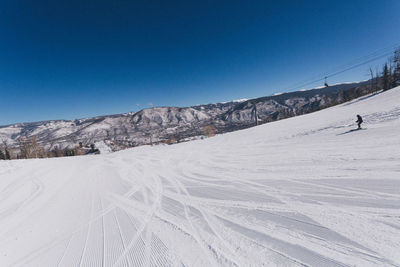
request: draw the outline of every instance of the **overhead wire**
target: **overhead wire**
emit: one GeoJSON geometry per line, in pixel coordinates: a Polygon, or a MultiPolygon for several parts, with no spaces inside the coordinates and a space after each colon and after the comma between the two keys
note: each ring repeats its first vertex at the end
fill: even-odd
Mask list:
{"type": "Polygon", "coordinates": [[[384,48],[382,48],[372,53],[355,59],[351,61],[333,68],[328,72],[323,73],[303,81],[296,84],[299,84],[313,80],[314,80],[320,77],[324,77],[329,75],[328,73],[332,72],[336,72],[341,69],[346,68],[355,64],[357,64],[361,61],[362,62],[368,60],[372,57],[374,57],[383,53],[384,53],[386,57],[386,52],[391,51],[396,48],[400,46],[400,42],[384,48]]]}
{"type": "Polygon", "coordinates": [[[400,43],[396,43],[389,46],[375,51],[369,54],[355,59],[349,62],[336,67],[330,70],[330,72],[317,75],[310,78],[297,83],[291,86],[284,89],[284,91],[289,91],[298,89],[302,87],[316,83],[327,79],[328,78],[338,75],[345,72],[359,67],[387,56],[393,53],[393,50],[400,46],[400,43]]]}

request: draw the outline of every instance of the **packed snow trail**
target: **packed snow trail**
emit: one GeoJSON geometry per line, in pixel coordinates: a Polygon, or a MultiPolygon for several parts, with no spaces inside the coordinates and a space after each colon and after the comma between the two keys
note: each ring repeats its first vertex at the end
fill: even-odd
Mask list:
{"type": "Polygon", "coordinates": [[[63,158],[5,161],[0,161],[0,266],[243,266],[400,266],[400,98],[400,87],[386,92],[317,112],[207,139],[169,146],[140,147],[106,155],[63,158]],[[356,113],[363,115],[365,131],[348,132],[357,127],[354,122],[356,113]]]}

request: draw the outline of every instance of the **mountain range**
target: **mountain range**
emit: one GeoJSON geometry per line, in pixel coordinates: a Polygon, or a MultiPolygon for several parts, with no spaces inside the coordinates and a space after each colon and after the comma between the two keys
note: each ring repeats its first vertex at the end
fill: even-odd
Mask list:
{"type": "Polygon", "coordinates": [[[348,101],[372,92],[368,81],[363,82],[345,83],[326,87],[272,95],[264,97],[219,103],[199,105],[188,107],[157,107],[145,109],[135,112],[71,120],[53,120],[37,122],[19,123],[4,126],[0,126],[0,141],[6,142],[10,147],[17,147],[19,138],[29,138],[34,136],[39,144],[49,150],[56,146],[62,148],[77,146],[79,143],[86,144],[104,142],[114,151],[129,147],[162,142],[179,142],[199,138],[204,135],[218,134],[242,129],[290,117],[309,113],[348,101]]]}

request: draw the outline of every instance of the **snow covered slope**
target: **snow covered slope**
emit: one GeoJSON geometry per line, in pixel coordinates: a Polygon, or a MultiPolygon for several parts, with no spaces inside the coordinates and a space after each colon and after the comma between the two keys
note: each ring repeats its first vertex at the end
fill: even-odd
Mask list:
{"type": "Polygon", "coordinates": [[[169,146],[145,146],[104,155],[62,158],[6,161],[0,161],[0,266],[275,266],[400,266],[400,87],[374,96],[368,96],[325,110],[207,139],[169,146]],[[354,131],[355,114],[361,114],[365,121],[365,130],[354,131]]]}

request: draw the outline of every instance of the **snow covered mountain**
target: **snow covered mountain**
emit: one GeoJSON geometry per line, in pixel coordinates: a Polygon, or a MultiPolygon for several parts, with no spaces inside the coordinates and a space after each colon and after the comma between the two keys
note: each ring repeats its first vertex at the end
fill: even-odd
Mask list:
{"type": "MultiPolygon", "coordinates": [[[[327,266],[400,266],[400,103],[400,86],[385,92],[362,97],[349,102],[316,112],[210,138],[171,146],[142,146],[104,155],[40,159],[0,161],[0,266],[84,266],[327,266]],[[355,130],[355,114],[361,114],[365,122],[362,130],[355,130]]],[[[134,117],[137,124],[163,121],[144,111],[134,117]]],[[[194,107],[182,110],[181,120],[191,120],[199,115],[194,107]]],[[[103,130],[100,125],[112,118],[101,118],[81,130],[103,130]]],[[[118,115],[121,124],[133,117],[118,115]]]]}
{"type": "Polygon", "coordinates": [[[203,135],[205,126],[211,126],[217,134],[255,126],[255,114],[256,112],[259,124],[273,121],[297,115],[311,112],[347,101],[370,92],[367,82],[356,83],[335,85],[327,88],[287,93],[249,100],[245,99],[223,103],[209,104],[183,108],[173,107],[159,107],[148,109],[144,109],[139,112],[72,120],[57,120],[29,123],[20,123],[0,127],[0,140],[6,141],[10,146],[17,146],[17,140],[22,136],[27,138],[35,136],[38,142],[46,148],[61,147],[75,147],[81,142],[85,144],[105,141],[109,145],[115,150],[172,139],[179,141],[198,136],[203,135]]]}

